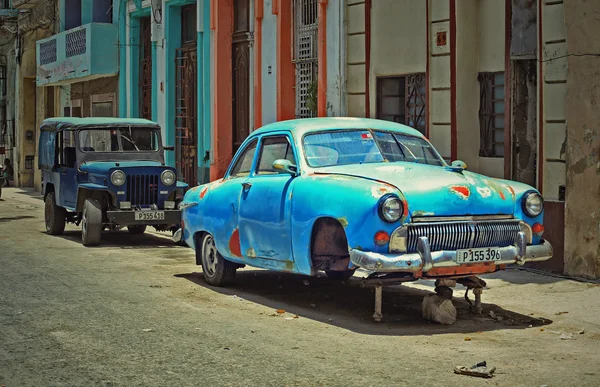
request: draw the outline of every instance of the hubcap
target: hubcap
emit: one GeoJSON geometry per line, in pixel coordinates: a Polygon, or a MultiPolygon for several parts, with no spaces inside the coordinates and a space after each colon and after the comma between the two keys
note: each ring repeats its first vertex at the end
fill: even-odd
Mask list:
{"type": "Polygon", "coordinates": [[[205,236],[204,242],[202,250],[203,264],[203,270],[207,275],[211,277],[215,275],[217,268],[217,255],[218,253],[212,236],[205,236]]]}

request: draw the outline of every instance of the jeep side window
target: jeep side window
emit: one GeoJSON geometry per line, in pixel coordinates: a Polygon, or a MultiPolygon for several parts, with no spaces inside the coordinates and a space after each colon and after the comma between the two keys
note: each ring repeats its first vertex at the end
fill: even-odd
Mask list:
{"type": "Polygon", "coordinates": [[[247,146],[239,157],[232,169],[230,176],[231,178],[248,176],[250,173],[257,145],[257,140],[253,140],[252,143],[247,146]]]}
{"type": "Polygon", "coordinates": [[[58,133],[57,141],[59,160],[59,166],[67,168],[75,168],[76,164],[76,149],[73,142],[73,132],[69,131],[62,131],[58,133]]]}

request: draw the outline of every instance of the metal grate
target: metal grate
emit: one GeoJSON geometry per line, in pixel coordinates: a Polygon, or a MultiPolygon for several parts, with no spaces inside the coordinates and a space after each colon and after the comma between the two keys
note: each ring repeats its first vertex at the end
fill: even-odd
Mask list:
{"type": "Polygon", "coordinates": [[[86,37],[86,28],[82,28],[71,32],[66,33],[66,57],[71,57],[81,55],[86,53],[87,40],[86,37]]]}
{"type": "Polygon", "coordinates": [[[158,202],[158,191],[159,175],[132,175],[127,177],[126,185],[127,189],[126,195],[127,199],[131,204],[133,206],[149,206],[158,202]]]}
{"type": "Polygon", "coordinates": [[[296,69],[296,116],[299,118],[308,118],[316,115],[316,102],[318,59],[318,0],[294,0],[295,29],[294,54],[294,61],[296,69]]]}
{"type": "Polygon", "coordinates": [[[521,229],[518,220],[512,220],[508,221],[457,222],[425,223],[427,224],[413,224],[409,225],[407,235],[408,239],[407,242],[408,252],[417,252],[417,246],[418,238],[424,236],[428,238],[432,251],[464,249],[469,248],[492,247],[502,247],[514,244],[518,233],[521,229]]]}
{"type": "Polygon", "coordinates": [[[56,62],[57,58],[57,42],[55,38],[51,40],[47,41],[40,44],[40,65],[44,65],[56,62]]]}

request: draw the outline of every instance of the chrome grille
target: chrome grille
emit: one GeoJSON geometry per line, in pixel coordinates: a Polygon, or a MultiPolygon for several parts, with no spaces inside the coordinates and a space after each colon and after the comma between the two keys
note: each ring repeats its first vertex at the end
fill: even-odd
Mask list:
{"type": "Polygon", "coordinates": [[[485,247],[502,247],[514,244],[518,233],[521,229],[518,220],[509,220],[505,221],[458,222],[423,223],[421,224],[410,224],[407,228],[407,252],[417,252],[417,246],[418,238],[424,236],[428,238],[432,251],[450,250],[485,247]]]}
{"type": "Polygon", "coordinates": [[[159,175],[128,175],[126,184],[127,190],[126,196],[128,201],[130,202],[132,206],[149,206],[158,202],[158,191],[159,175]]]}

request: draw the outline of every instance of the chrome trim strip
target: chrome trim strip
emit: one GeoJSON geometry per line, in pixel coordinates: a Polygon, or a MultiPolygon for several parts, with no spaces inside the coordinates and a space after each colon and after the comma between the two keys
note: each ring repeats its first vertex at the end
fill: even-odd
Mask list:
{"type": "Polygon", "coordinates": [[[458,216],[438,217],[428,216],[420,217],[411,217],[413,223],[442,222],[472,221],[498,220],[510,220],[514,219],[514,215],[479,215],[475,216],[458,216]]]}

